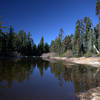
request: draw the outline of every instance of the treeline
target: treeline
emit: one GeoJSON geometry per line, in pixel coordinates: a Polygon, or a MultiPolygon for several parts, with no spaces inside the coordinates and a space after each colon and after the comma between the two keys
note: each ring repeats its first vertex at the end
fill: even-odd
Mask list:
{"type": "Polygon", "coordinates": [[[70,57],[75,56],[75,57],[84,56],[96,56],[100,55],[100,21],[98,23],[94,28],[91,19],[88,17],[84,17],[84,18],[76,21],[75,30],[74,34],[67,34],[64,38],[64,32],[62,28],[61,28],[58,36],[55,40],[51,41],[50,48],[49,45],[46,43],[44,43],[44,39],[42,36],[40,42],[38,45],[36,45],[31,37],[30,33],[27,33],[22,30],[21,29],[18,33],[14,32],[12,26],[7,30],[9,30],[8,32],[4,32],[3,29],[4,28],[1,23],[0,26],[0,55],[8,55],[16,52],[18,54],[16,55],[27,56],[39,56],[43,54],[43,53],[54,52],[58,55],[56,56],[66,56],[70,57]]]}
{"type": "Polygon", "coordinates": [[[93,25],[91,19],[88,17],[84,17],[84,18],[79,20],[79,19],[76,21],[75,30],[74,34],[69,34],[64,37],[63,35],[64,33],[63,29],[61,27],[59,34],[57,38],[51,42],[50,49],[51,52],[56,52],[58,56],[77,56],[75,57],[82,56],[91,56],[98,55],[100,54],[99,50],[100,52],[100,21],[95,28],[94,26],[93,28],[93,25]]]}
{"type": "Polygon", "coordinates": [[[44,43],[44,39],[42,36],[40,42],[37,47],[37,45],[36,45],[31,37],[30,33],[31,32],[27,33],[22,30],[21,29],[18,33],[14,32],[12,27],[11,25],[9,29],[6,29],[9,31],[7,32],[2,31],[4,30],[2,24],[0,24],[0,55],[5,56],[11,56],[15,55],[24,56],[40,56],[41,54],[49,52],[49,45],[46,43],[44,43]]]}

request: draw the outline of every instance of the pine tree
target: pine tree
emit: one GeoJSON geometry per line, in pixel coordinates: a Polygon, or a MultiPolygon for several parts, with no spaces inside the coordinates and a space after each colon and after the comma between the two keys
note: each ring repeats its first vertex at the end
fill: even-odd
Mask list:
{"type": "Polygon", "coordinates": [[[88,42],[90,38],[89,39],[90,32],[92,28],[90,27],[92,27],[92,23],[89,17],[84,17],[84,25],[85,29],[84,27],[85,32],[84,35],[84,39],[85,51],[86,53],[88,50],[88,42]]]}
{"type": "Polygon", "coordinates": [[[68,50],[72,50],[72,37],[74,36],[71,35],[67,35],[69,36],[65,36],[64,40],[63,38],[63,44],[62,42],[63,46],[62,44],[64,51],[62,52],[66,52],[68,50]]]}
{"type": "Polygon", "coordinates": [[[49,51],[49,47],[48,43],[45,43],[44,48],[44,53],[48,53],[49,51]]]}
{"type": "Polygon", "coordinates": [[[56,52],[56,48],[55,41],[51,41],[50,50],[50,52],[56,52]]]}
{"type": "Polygon", "coordinates": [[[32,55],[35,56],[37,56],[37,48],[35,43],[33,43],[32,51],[32,55]]]}
{"type": "Polygon", "coordinates": [[[40,54],[44,53],[44,39],[42,35],[39,45],[38,43],[38,55],[42,55],[40,54]]]}
{"type": "Polygon", "coordinates": [[[14,51],[14,42],[15,44],[14,38],[15,38],[12,26],[10,25],[8,37],[8,50],[10,51],[14,51]]]}
{"type": "Polygon", "coordinates": [[[80,33],[81,35],[80,30],[81,27],[80,20],[77,20],[76,24],[74,37],[73,40],[73,51],[74,55],[79,56],[80,56],[81,44],[80,33]]]}

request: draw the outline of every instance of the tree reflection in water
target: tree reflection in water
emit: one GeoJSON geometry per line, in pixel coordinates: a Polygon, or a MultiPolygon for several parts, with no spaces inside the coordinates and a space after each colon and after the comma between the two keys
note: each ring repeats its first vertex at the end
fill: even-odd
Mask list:
{"type": "Polygon", "coordinates": [[[30,79],[30,75],[31,75],[36,66],[36,64],[39,66],[37,66],[40,72],[41,77],[43,74],[43,69],[47,69],[48,65],[48,62],[40,60],[28,58],[29,59],[23,58],[19,59],[13,60],[8,60],[4,61],[6,60],[1,60],[0,63],[0,88],[10,87],[9,88],[12,86],[14,80],[15,80],[20,83],[21,81],[21,83],[25,81],[23,80],[28,80],[30,79]]]}
{"type": "Polygon", "coordinates": [[[74,84],[74,88],[75,92],[81,92],[85,91],[94,87],[96,87],[100,85],[100,70],[96,69],[98,68],[89,67],[91,66],[76,65],[68,67],[67,67],[62,63],[64,62],[51,63],[47,61],[44,61],[40,59],[26,58],[18,58],[20,59],[12,60],[0,60],[0,88],[10,88],[15,80],[20,83],[24,82],[24,80],[30,80],[30,76],[34,71],[37,66],[38,69],[41,77],[43,77],[44,74],[47,69],[50,68],[50,73],[55,75],[55,76],[59,81],[59,86],[62,87],[63,87],[63,83],[72,82],[74,84]]]}

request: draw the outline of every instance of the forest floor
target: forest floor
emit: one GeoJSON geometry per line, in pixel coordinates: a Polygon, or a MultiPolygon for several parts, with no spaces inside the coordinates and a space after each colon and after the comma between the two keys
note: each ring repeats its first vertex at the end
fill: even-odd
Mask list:
{"type": "Polygon", "coordinates": [[[61,60],[63,60],[67,62],[71,62],[77,64],[81,64],[88,65],[96,67],[100,67],[100,57],[83,57],[77,58],[73,58],[59,57],[50,57],[50,59],[61,60]]]}

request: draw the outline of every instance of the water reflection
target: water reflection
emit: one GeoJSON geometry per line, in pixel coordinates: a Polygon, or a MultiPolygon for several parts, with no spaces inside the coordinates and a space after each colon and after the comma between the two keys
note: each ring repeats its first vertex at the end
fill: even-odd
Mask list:
{"type": "Polygon", "coordinates": [[[55,64],[50,63],[52,64],[50,64],[51,68],[51,72],[55,74],[55,77],[59,78],[57,79],[60,80],[60,86],[64,85],[63,84],[63,78],[65,82],[67,82],[71,81],[74,85],[75,90],[76,94],[78,92],[85,92],[85,91],[95,87],[100,86],[100,69],[89,66],[77,65],[72,66],[68,67],[64,66],[61,62],[59,64],[59,62],[55,64]]]}
{"type": "Polygon", "coordinates": [[[45,61],[34,59],[30,59],[22,58],[24,59],[9,60],[0,60],[0,88],[6,88],[6,87],[10,88],[12,85],[14,80],[15,80],[20,83],[21,83],[25,80],[29,80],[30,79],[30,75],[31,75],[33,71],[37,64],[38,69],[39,69],[41,77],[43,74],[43,69],[47,69],[48,67],[48,65],[49,63],[45,61]]]}
{"type": "MultiPolygon", "coordinates": [[[[36,84],[42,85],[41,84],[45,83],[45,85],[51,85],[57,87],[57,83],[61,89],[62,87],[64,92],[66,87],[70,85],[70,84],[74,86],[71,86],[74,90],[73,89],[74,93],[82,92],[92,88],[100,85],[100,71],[99,69],[87,66],[80,65],[76,65],[68,67],[67,67],[62,63],[64,62],[51,63],[47,61],[44,61],[40,59],[36,59],[28,58],[29,59],[23,58],[19,58],[21,59],[5,60],[0,60],[0,88],[12,88],[13,85],[15,85],[15,81],[20,84],[25,84],[25,80],[29,81],[32,87],[36,88],[34,84],[35,84],[35,81],[37,79],[39,80],[39,84],[37,80],[37,82],[36,84]],[[48,78],[53,77],[52,80],[52,82],[48,81],[51,80],[48,78]],[[38,74],[39,72],[40,77],[39,79],[38,74]],[[34,76],[34,73],[36,73],[36,76],[34,76]],[[44,79],[45,80],[40,80],[42,79],[44,79]],[[53,85],[52,83],[53,81],[53,85]],[[52,76],[53,75],[55,76],[52,76]],[[36,78],[33,78],[34,77],[36,78]]],[[[41,91],[40,88],[42,89],[42,86],[38,86],[38,90],[41,91]]],[[[54,91],[50,89],[51,88],[49,87],[46,89],[49,91],[54,91]]],[[[74,99],[71,100],[79,100],[74,98],[74,99]]],[[[62,95],[64,94],[62,91],[62,95]]],[[[58,88],[57,88],[58,90],[60,89],[58,88]]],[[[32,90],[31,90],[31,91],[35,92],[32,90]]],[[[69,90],[65,90],[67,91],[69,91],[69,90]]],[[[33,94],[36,95],[38,94],[33,94]]],[[[27,87],[29,87],[28,85],[27,87]]],[[[2,92],[1,90],[0,92],[2,92]]],[[[36,100],[38,100],[37,98],[36,100]]],[[[72,91],[71,92],[72,94],[72,91]]]]}

